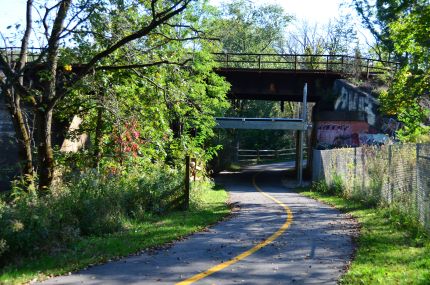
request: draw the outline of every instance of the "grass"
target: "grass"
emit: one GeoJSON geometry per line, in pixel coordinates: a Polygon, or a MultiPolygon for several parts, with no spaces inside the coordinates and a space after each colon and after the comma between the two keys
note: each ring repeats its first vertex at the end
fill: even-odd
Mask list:
{"type": "Polygon", "coordinates": [[[161,246],[182,238],[220,220],[231,212],[226,203],[228,196],[224,189],[217,187],[210,187],[206,185],[204,189],[194,190],[198,206],[193,205],[189,211],[173,212],[162,216],[150,215],[143,221],[127,221],[127,230],[113,234],[96,237],[87,237],[58,252],[21,260],[19,264],[9,265],[1,269],[0,284],[20,284],[35,280],[42,280],[52,276],[60,275],[107,261],[139,252],[145,249],[154,248],[161,246]]]}
{"type": "Polygon", "coordinates": [[[300,194],[316,199],[331,205],[355,217],[361,225],[360,235],[357,241],[357,249],[355,257],[347,273],[342,278],[340,284],[430,284],[430,239],[423,229],[394,211],[389,209],[368,208],[364,204],[342,198],[309,191],[309,189],[301,189],[300,194]]]}

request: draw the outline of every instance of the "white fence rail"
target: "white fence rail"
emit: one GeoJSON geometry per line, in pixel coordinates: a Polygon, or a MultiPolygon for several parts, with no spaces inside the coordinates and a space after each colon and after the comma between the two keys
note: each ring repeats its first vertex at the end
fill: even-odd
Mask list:
{"type": "Polygon", "coordinates": [[[265,149],[262,150],[258,149],[237,149],[237,157],[239,162],[256,162],[272,160],[278,160],[282,159],[293,160],[296,158],[296,148],[288,148],[284,149],[275,150],[265,149]]]}

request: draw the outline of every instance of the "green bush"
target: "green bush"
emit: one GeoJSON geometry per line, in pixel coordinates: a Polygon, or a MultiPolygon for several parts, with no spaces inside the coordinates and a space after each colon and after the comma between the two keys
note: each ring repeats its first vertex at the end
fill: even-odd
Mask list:
{"type": "Polygon", "coordinates": [[[343,195],[344,187],[344,185],[342,179],[339,175],[333,175],[332,183],[330,185],[326,182],[323,180],[315,182],[312,183],[311,190],[315,192],[323,193],[324,194],[339,195],[339,196],[343,195]]]}
{"type": "Polygon", "coordinates": [[[122,174],[101,174],[94,171],[90,171],[73,178],[67,185],[58,186],[44,196],[39,197],[31,192],[24,193],[16,188],[14,193],[20,193],[11,196],[10,201],[0,200],[0,263],[4,264],[8,260],[22,256],[28,256],[43,251],[57,250],[82,236],[101,235],[126,229],[127,220],[138,219],[144,219],[146,214],[159,214],[178,207],[181,203],[183,184],[183,175],[181,170],[162,165],[151,165],[142,169],[138,167],[122,174]]]}

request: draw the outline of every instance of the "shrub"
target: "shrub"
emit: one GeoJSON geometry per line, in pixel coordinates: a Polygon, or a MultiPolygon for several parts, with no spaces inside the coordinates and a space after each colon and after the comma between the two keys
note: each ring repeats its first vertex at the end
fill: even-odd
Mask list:
{"type": "Polygon", "coordinates": [[[24,193],[17,186],[9,202],[0,199],[0,263],[4,264],[8,260],[22,256],[26,256],[63,247],[82,236],[101,235],[125,229],[126,221],[132,219],[143,219],[147,213],[153,213],[160,214],[180,206],[182,196],[183,178],[181,169],[173,169],[167,166],[159,164],[142,167],[137,167],[121,174],[107,175],[92,171],[77,175],[66,185],[58,186],[44,196],[39,197],[31,192],[24,193]]]}
{"type": "Polygon", "coordinates": [[[315,182],[312,183],[311,190],[317,192],[325,194],[339,195],[343,195],[344,187],[344,185],[342,179],[339,175],[333,175],[332,183],[330,185],[326,182],[323,180],[315,182]]]}

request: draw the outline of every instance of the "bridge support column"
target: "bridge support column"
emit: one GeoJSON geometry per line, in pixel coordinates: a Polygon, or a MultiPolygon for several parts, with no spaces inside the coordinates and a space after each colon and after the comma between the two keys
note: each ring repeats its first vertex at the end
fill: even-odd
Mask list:
{"type": "Polygon", "coordinates": [[[297,131],[296,134],[296,152],[295,167],[297,176],[298,184],[301,185],[303,178],[303,145],[304,131],[297,131]]]}
{"type": "MultiPolygon", "coordinates": [[[[297,178],[298,182],[298,186],[302,186],[303,182],[303,169],[304,147],[304,139],[305,133],[307,138],[307,128],[306,128],[299,131],[297,137],[299,142],[295,144],[298,148],[296,162],[297,178]]],[[[307,83],[305,83],[303,91],[303,100],[301,114],[302,120],[305,126],[307,126],[307,83]]]]}

